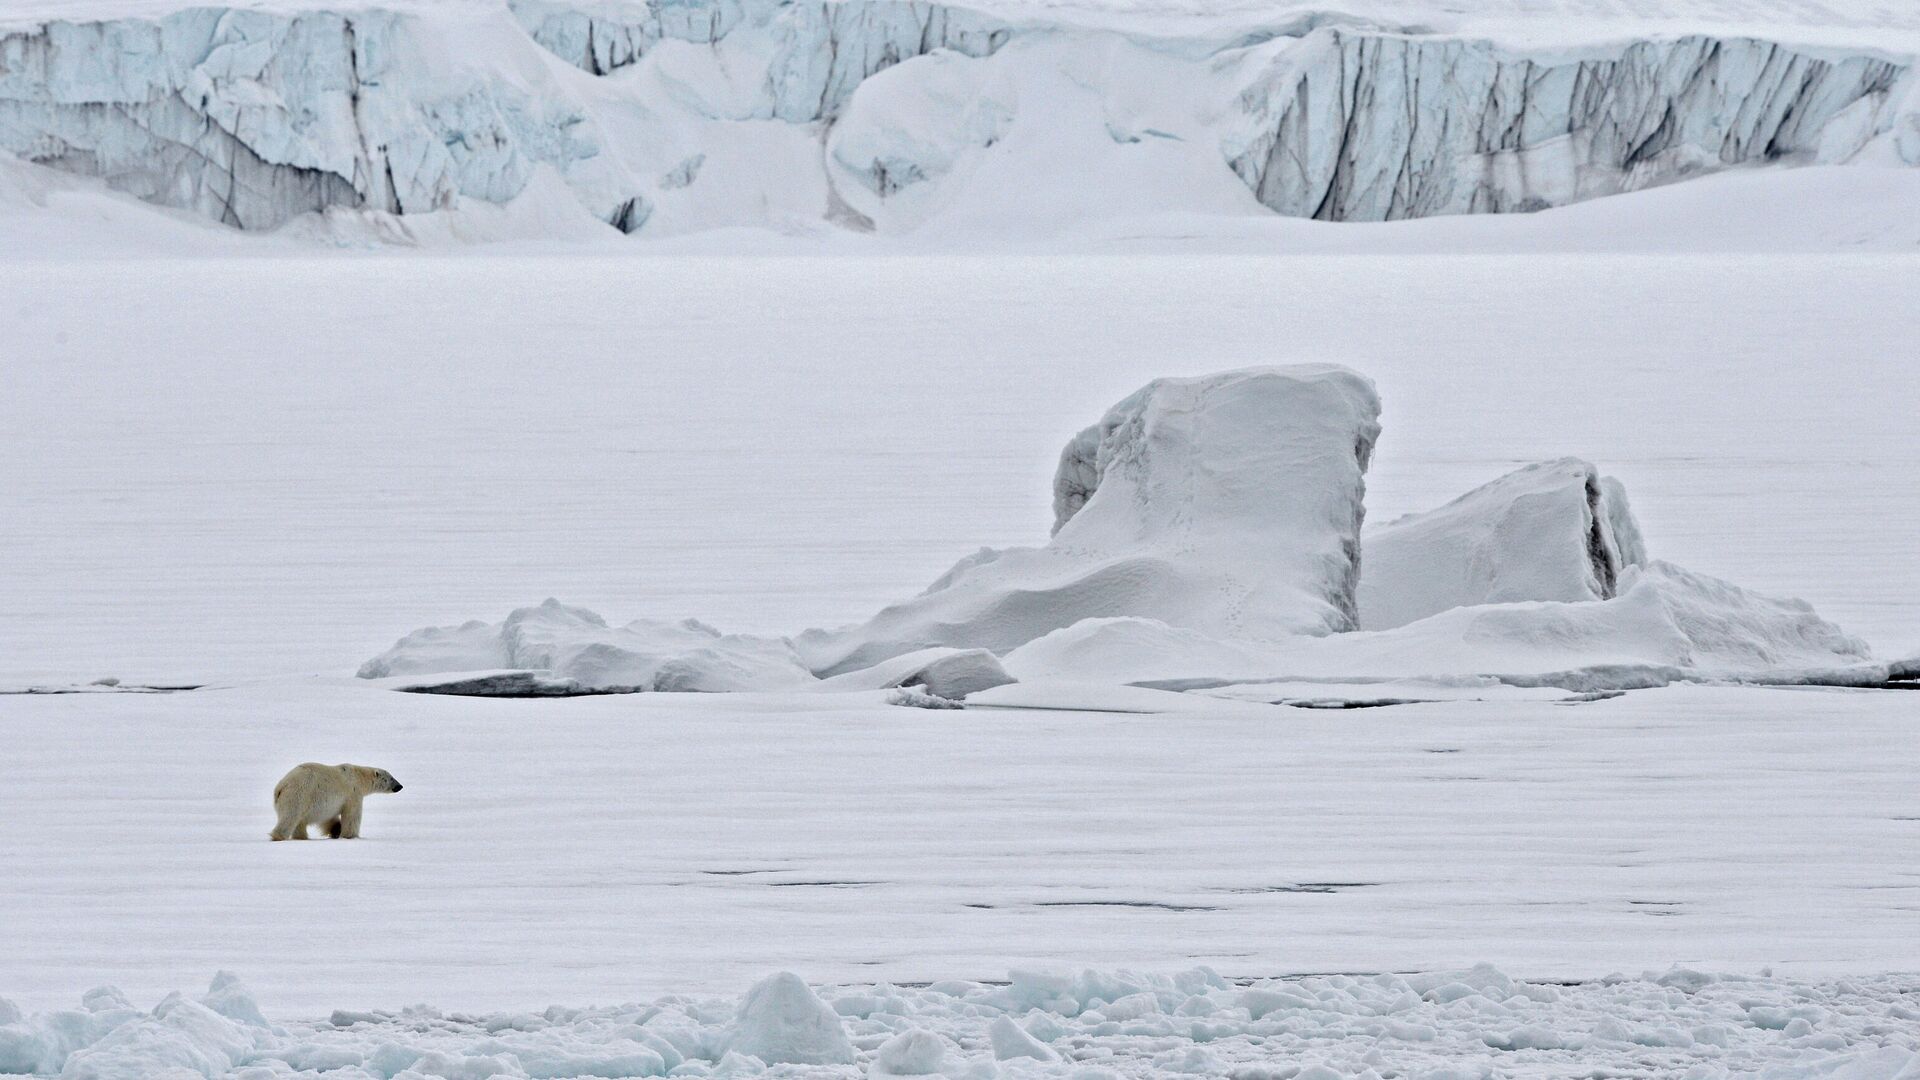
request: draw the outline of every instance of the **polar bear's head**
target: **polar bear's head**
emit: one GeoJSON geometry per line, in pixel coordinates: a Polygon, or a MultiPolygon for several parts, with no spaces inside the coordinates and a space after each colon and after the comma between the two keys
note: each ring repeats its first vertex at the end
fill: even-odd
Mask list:
{"type": "Polygon", "coordinates": [[[383,793],[396,793],[404,788],[388,770],[356,765],[344,764],[337,767],[349,776],[364,794],[383,793]]]}

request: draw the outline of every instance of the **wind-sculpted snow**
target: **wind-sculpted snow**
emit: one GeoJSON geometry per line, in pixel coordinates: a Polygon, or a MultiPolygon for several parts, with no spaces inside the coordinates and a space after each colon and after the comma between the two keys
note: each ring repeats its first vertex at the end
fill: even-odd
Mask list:
{"type": "Polygon", "coordinates": [[[515,0],[511,5],[326,7],[316,0],[276,10],[207,7],[142,18],[51,21],[0,32],[0,151],[245,229],[271,228],[304,213],[358,210],[377,220],[445,211],[481,218],[490,204],[522,204],[523,234],[575,236],[569,222],[589,216],[622,231],[681,232],[746,224],[912,231],[946,215],[966,227],[1046,231],[1078,218],[1180,212],[1369,220],[1538,209],[1753,162],[1920,162],[1920,112],[1909,57],[1708,34],[1557,48],[1384,30],[1367,20],[1320,13],[1217,34],[1191,24],[1125,29],[1034,9],[1015,20],[966,7],[908,0],[515,0]]]}
{"type": "Polygon", "coordinates": [[[1911,977],[1879,976],[1829,982],[1716,974],[1681,968],[1568,985],[1522,981],[1486,964],[1461,971],[1229,981],[1205,966],[1175,973],[1014,971],[1003,985],[953,980],[912,987],[886,984],[812,987],[791,972],[768,977],[737,1005],[723,997],[676,995],[641,1004],[466,1015],[418,1005],[399,1012],[336,1010],[328,1020],[269,1025],[235,977],[223,973],[199,1000],[173,993],[149,1013],[109,987],[89,993],[80,1008],[22,1017],[0,1000],[0,1070],[62,1076],[63,1080],[144,1080],[158,1076],[229,1078],[299,1075],[413,1078],[800,1076],[853,1080],[858,1077],[939,1076],[962,1080],[1225,1076],[1243,1080],[1340,1080],[1345,1077],[1650,1076],[1713,1078],[1762,1075],[1778,1080],[1895,1080],[1920,1067],[1911,977]]]}
{"type": "Polygon", "coordinates": [[[277,13],[200,7],[152,21],[54,22],[0,36],[0,147],[27,160],[106,180],[111,186],[160,205],[186,208],[241,229],[270,228],[302,213],[362,207],[398,215],[449,208],[459,196],[500,204],[519,196],[542,165],[559,170],[582,203],[606,220],[637,226],[636,213],[582,103],[539,72],[539,52],[530,42],[461,26],[443,26],[387,11],[277,13]]]}
{"type": "Polygon", "coordinates": [[[1398,627],[1454,607],[1516,601],[1583,601],[1612,599],[1624,569],[1645,562],[1646,554],[1622,484],[1600,475],[1591,463],[1569,458],[1528,466],[1477,489],[1440,508],[1371,527],[1362,537],[1365,572],[1359,589],[1360,627],[1373,631],[1398,627]]]}
{"type": "Polygon", "coordinates": [[[1909,68],[1900,62],[1865,56],[1826,58],[1755,39],[1690,36],[1675,41],[1643,42],[1589,56],[1527,56],[1483,42],[1366,34],[1326,28],[1278,56],[1270,77],[1248,88],[1243,99],[1261,131],[1232,161],[1263,204],[1283,214],[1339,221],[1377,221],[1456,213],[1525,211],[1640,188],[1696,172],[1789,157],[1841,162],[1894,125],[1895,89],[1909,68]]]}
{"type": "Polygon", "coordinates": [[[804,633],[795,642],[805,664],[824,675],[858,669],[906,652],[933,646],[978,647],[1001,653],[1087,617],[1137,615],[1225,637],[1273,638],[1353,629],[1365,472],[1378,431],[1379,402],[1369,380],[1332,364],[1250,369],[1205,377],[1156,380],[1119,403],[1066,447],[1057,472],[1055,534],[1045,547],[982,551],[964,559],[919,596],[888,607],[862,626],[804,633]]]}

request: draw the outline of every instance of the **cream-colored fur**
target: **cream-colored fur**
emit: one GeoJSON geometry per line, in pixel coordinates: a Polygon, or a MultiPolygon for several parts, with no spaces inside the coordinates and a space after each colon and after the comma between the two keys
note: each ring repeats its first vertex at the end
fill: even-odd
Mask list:
{"type": "Polygon", "coordinates": [[[332,838],[357,838],[360,834],[363,798],[370,794],[399,792],[403,786],[386,770],[350,764],[332,766],[308,762],[297,765],[274,788],[274,804],[278,820],[270,835],[271,840],[306,840],[308,826],[319,826],[332,838]]]}

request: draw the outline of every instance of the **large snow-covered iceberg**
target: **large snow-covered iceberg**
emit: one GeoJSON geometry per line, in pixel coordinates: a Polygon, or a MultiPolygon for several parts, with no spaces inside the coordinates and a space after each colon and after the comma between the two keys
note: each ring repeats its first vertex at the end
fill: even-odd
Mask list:
{"type": "Polygon", "coordinates": [[[1798,600],[1770,598],[1650,557],[1622,485],[1577,458],[1550,460],[1515,470],[1436,509],[1364,527],[1364,477],[1379,430],[1379,401],[1369,380],[1343,367],[1322,364],[1245,369],[1198,377],[1157,379],[1122,400],[1065,445],[1053,479],[1053,536],[1044,546],[975,552],[917,595],[888,606],[863,624],[781,638],[725,634],[696,621],[639,620],[621,627],[552,599],[502,620],[416,630],[359,670],[400,690],[514,696],[653,691],[897,692],[899,702],[943,706],[1011,682],[1154,683],[1191,689],[1224,683],[1425,681],[1452,686],[1492,682],[1583,690],[1632,688],[1688,680],[1877,685],[1909,673],[1908,665],[1875,663],[1867,647],[1798,600]]]}
{"type": "Polygon", "coordinates": [[[862,626],[803,633],[794,643],[807,667],[828,675],[870,666],[895,655],[935,646],[984,648],[998,654],[1089,617],[1138,616],[1223,637],[1262,639],[1332,633],[1354,629],[1365,472],[1378,431],[1379,402],[1369,380],[1332,364],[1248,369],[1205,377],[1158,379],[1123,400],[1067,444],[1056,472],[1054,537],[1043,547],[984,551],[966,558],[917,596],[886,608],[862,626]]]}
{"type": "Polygon", "coordinates": [[[1484,485],[1442,507],[1368,527],[1362,541],[1365,570],[1359,588],[1360,627],[1370,630],[1391,629],[1455,607],[1515,601],[1578,601],[1612,599],[1624,569],[1647,561],[1643,543],[1622,485],[1582,460],[1568,458],[1532,464],[1484,485]]]}
{"type": "Polygon", "coordinates": [[[534,228],[559,229],[556,197],[614,230],[670,233],[738,225],[913,230],[946,213],[966,227],[1043,228],[1064,218],[1177,212],[1362,221],[1537,209],[1756,162],[1920,163],[1920,90],[1910,50],[1762,39],[1745,30],[1656,36],[1611,30],[1568,41],[1431,32],[1327,12],[1130,22],[1057,7],[983,8],[908,0],[517,0],[496,4],[288,0],[272,5],[198,6],[162,1],[137,9],[60,3],[53,19],[0,11],[0,153],[104,182],[142,199],[254,230],[316,212],[389,219],[519,205],[534,228]]]}

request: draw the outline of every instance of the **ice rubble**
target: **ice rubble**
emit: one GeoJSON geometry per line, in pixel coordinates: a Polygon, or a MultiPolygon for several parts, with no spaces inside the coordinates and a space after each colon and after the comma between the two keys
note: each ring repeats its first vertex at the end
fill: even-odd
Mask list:
{"type": "Polygon", "coordinates": [[[949,980],[918,988],[891,985],[811,987],[790,972],[763,981],[737,1006],[725,998],[676,995],[649,1003],[469,1016],[416,1005],[398,1013],[336,1011],[328,1021],[270,1025],[230,974],[197,1002],[175,993],[150,1012],[135,1009],[114,989],[93,990],[79,1008],[26,1017],[0,1001],[0,1069],[79,1080],[135,1080],[323,1075],[345,1080],[778,1075],[840,1078],[937,1075],[964,1080],[1222,1075],[1242,1080],[1399,1076],[1441,1078],[1498,1075],[1770,1076],[1778,1080],[1894,1080],[1920,1070],[1911,977],[1881,976],[1831,982],[1716,975],[1685,969],[1571,985],[1525,982],[1483,964],[1472,969],[1401,975],[1333,976],[1231,981],[1204,967],[1175,974],[1015,972],[1001,985],[949,980]]]}
{"type": "Polygon", "coordinates": [[[1542,208],[1756,161],[1920,162],[1920,98],[1909,55],[1708,33],[1552,47],[1389,30],[1335,14],[1256,25],[1118,27],[1048,8],[1009,18],[962,6],[901,0],[514,0],[509,6],[295,2],[272,6],[165,8],[148,17],[19,21],[0,27],[0,151],[246,229],[270,228],[315,211],[397,217],[499,204],[524,207],[530,228],[564,228],[559,199],[622,231],[835,223],[891,231],[915,229],[941,211],[973,225],[1134,208],[1364,220],[1542,208]],[[542,168],[559,177],[558,190],[532,185],[542,168]]]}
{"type": "Polygon", "coordinates": [[[889,607],[860,627],[803,633],[794,643],[805,664],[824,675],[856,670],[917,649],[939,646],[983,648],[1000,654],[1086,617],[1144,616],[1223,637],[1273,639],[1295,634],[1321,634],[1354,629],[1364,474],[1378,430],[1378,400],[1369,380],[1333,365],[1301,365],[1154,381],[1122,401],[1067,445],[1056,472],[1054,536],[1045,547],[982,551],[962,560],[920,595],[889,607]]]}

